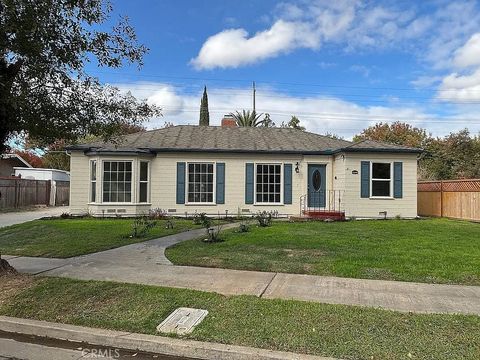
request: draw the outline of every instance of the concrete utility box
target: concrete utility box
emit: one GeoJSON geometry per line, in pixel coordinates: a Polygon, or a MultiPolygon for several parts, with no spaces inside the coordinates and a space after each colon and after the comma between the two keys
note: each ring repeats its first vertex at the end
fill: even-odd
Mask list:
{"type": "Polygon", "coordinates": [[[197,325],[209,314],[207,310],[189,308],[185,308],[181,307],[183,308],[178,308],[169,315],[162,323],[157,326],[157,331],[164,333],[187,334],[192,332],[197,325]]]}

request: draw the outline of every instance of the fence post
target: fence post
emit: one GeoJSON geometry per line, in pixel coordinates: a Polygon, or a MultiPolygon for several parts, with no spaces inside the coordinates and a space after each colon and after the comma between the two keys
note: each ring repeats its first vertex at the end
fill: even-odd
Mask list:
{"type": "Polygon", "coordinates": [[[441,195],[440,202],[440,217],[443,217],[443,180],[441,180],[440,183],[441,188],[440,191],[440,197],[441,195]]]}
{"type": "Polygon", "coordinates": [[[18,206],[18,187],[17,182],[18,184],[18,179],[14,179],[14,190],[15,188],[14,195],[14,208],[17,208],[18,206]]]}
{"type": "MultiPolygon", "coordinates": [[[[50,180],[48,180],[46,184],[46,201],[45,199],[46,206],[49,206],[50,204],[51,189],[51,185],[52,181],[50,180]]],[[[54,201],[52,205],[55,206],[56,204],[56,194],[54,194],[54,201]]]]}

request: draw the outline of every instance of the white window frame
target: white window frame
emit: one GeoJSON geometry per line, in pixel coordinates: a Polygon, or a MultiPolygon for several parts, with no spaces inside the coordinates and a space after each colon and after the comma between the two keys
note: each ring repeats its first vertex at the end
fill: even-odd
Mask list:
{"type": "Polygon", "coordinates": [[[370,198],[375,199],[392,199],[393,197],[393,162],[389,161],[371,161],[370,164],[370,198]],[[373,165],[375,164],[389,164],[390,166],[390,178],[388,179],[381,179],[373,178],[373,165]],[[390,196],[374,196],[373,193],[373,181],[384,181],[384,182],[388,181],[390,182],[389,191],[390,196]]]}
{"type": "Polygon", "coordinates": [[[135,194],[134,187],[136,177],[135,172],[135,161],[131,160],[117,159],[102,159],[101,164],[101,203],[104,204],[112,205],[127,204],[133,204],[134,202],[134,198],[135,194]],[[131,188],[130,193],[131,191],[130,201],[116,202],[110,202],[104,201],[103,195],[104,189],[104,166],[105,162],[130,162],[131,164],[131,170],[132,174],[131,181],[131,188]]]}
{"type": "Polygon", "coordinates": [[[199,161],[190,161],[186,162],[185,191],[185,204],[188,205],[216,205],[216,162],[214,161],[203,161],[197,160],[199,161]],[[189,189],[189,165],[191,164],[211,164],[213,167],[213,178],[212,187],[213,185],[212,194],[212,202],[192,202],[188,201],[189,189]]]}
{"type": "Polygon", "coordinates": [[[278,162],[255,162],[254,165],[254,205],[265,206],[275,206],[284,205],[284,163],[278,162]],[[258,202],[257,199],[257,165],[280,165],[280,202],[258,202]]]}
{"type": "MultiPolygon", "coordinates": [[[[90,184],[89,191],[89,203],[97,203],[98,201],[98,197],[99,195],[97,190],[98,174],[98,160],[96,159],[91,159],[89,162],[89,186],[90,184]],[[95,180],[92,180],[93,168],[93,164],[95,164],[95,180]],[[95,188],[95,199],[93,199],[93,194],[92,189],[95,188]]],[[[103,196],[103,191],[102,194],[103,196]]]]}
{"type": "MultiPolygon", "coordinates": [[[[151,193],[150,187],[151,179],[151,161],[145,160],[139,160],[138,163],[138,192],[137,203],[140,204],[150,204],[151,202],[151,197],[150,199],[151,193]],[[141,184],[143,183],[147,183],[147,198],[145,202],[142,202],[140,198],[141,184]],[[147,166],[147,180],[141,180],[141,164],[146,162],[147,166]]],[[[132,180],[133,182],[133,177],[132,180]]]]}

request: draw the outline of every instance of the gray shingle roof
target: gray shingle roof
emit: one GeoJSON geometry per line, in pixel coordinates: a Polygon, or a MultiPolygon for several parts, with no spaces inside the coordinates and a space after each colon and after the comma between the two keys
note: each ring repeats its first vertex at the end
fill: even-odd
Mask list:
{"type": "Polygon", "coordinates": [[[418,152],[418,153],[422,152],[422,149],[414,148],[401,145],[386,143],[370,140],[363,140],[359,142],[354,143],[347,147],[343,149],[344,151],[349,152],[349,151],[353,152],[357,151],[359,152],[372,151],[381,151],[386,152],[390,151],[401,152],[418,152]]]}
{"type": "MultiPolygon", "coordinates": [[[[181,125],[122,136],[114,142],[96,142],[71,146],[66,149],[99,152],[175,152],[179,151],[196,152],[245,152],[268,153],[296,153],[329,154],[348,149],[354,149],[355,144],[345,140],[335,139],[314,133],[285,128],[220,127],[216,126],[199,126],[181,125]]],[[[399,147],[383,144],[388,151],[395,151],[399,147]]],[[[373,151],[383,148],[377,144],[373,151]]],[[[361,151],[360,148],[351,151],[361,151]]]]}

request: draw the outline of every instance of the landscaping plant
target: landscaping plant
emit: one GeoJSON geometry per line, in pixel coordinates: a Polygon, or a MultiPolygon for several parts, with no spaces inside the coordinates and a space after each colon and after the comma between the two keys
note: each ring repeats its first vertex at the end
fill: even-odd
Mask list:
{"type": "Polygon", "coordinates": [[[267,227],[271,225],[272,221],[272,213],[270,212],[264,211],[260,211],[255,215],[255,219],[257,220],[260,227],[267,227]]]}
{"type": "Polygon", "coordinates": [[[150,219],[144,216],[140,216],[135,218],[132,225],[133,229],[131,237],[136,238],[145,237],[151,229],[157,225],[156,221],[150,219]]]}

